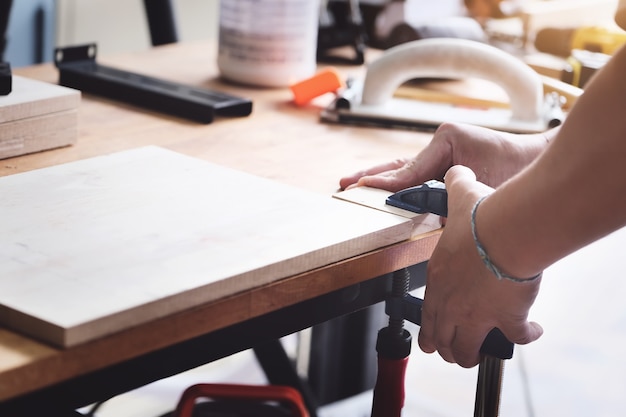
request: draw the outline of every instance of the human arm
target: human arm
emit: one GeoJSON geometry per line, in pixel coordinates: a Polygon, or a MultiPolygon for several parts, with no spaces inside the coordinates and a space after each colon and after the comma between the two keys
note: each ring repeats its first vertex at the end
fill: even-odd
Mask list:
{"type": "Polygon", "coordinates": [[[478,363],[480,344],[491,327],[499,327],[511,341],[521,344],[531,342],[541,335],[540,326],[527,321],[528,312],[539,289],[539,279],[522,284],[498,279],[486,269],[478,253],[471,233],[470,212],[479,197],[491,193],[477,209],[475,222],[478,239],[495,265],[506,274],[522,278],[532,277],[556,261],[585,245],[625,225],[626,220],[626,120],[621,114],[626,108],[626,49],[621,49],[590,82],[547,149],[524,170],[494,190],[476,181],[465,167],[453,167],[446,176],[449,199],[449,216],[440,240],[429,262],[426,291],[419,340],[421,348],[427,352],[438,351],[444,359],[468,367],[478,363]]]}

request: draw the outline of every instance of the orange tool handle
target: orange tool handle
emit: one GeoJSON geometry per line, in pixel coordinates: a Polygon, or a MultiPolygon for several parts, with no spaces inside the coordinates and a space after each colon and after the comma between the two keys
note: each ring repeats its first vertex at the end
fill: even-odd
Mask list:
{"type": "Polygon", "coordinates": [[[336,70],[332,68],[327,68],[320,71],[312,77],[292,85],[290,87],[294,97],[293,100],[299,106],[305,105],[313,99],[323,94],[336,91],[343,87],[344,83],[342,81],[340,76],[336,70]]]}

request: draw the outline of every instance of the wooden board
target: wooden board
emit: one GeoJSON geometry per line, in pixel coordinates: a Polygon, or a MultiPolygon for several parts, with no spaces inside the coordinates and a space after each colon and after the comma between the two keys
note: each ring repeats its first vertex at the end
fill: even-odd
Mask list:
{"type": "Polygon", "coordinates": [[[18,76],[12,78],[13,85],[12,92],[6,96],[0,96],[0,159],[8,158],[74,144],[77,139],[78,109],[80,103],[81,93],[77,90],[18,76]]]}
{"type": "Polygon", "coordinates": [[[393,214],[408,218],[415,218],[419,216],[419,214],[393,206],[386,204],[386,199],[394,193],[385,190],[362,186],[339,192],[333,195],[334,197],[339,199],[393,214]]]}
{"type": "Polygon", "coordinates": [[[394,193],[381,189],[362,186],[335,193],[333,197],[340,200],[356,204],[364,207],[399,216],[412,220],[414,224],[412,236],[415,236],[433,231],[441,227],[441,218],[434,214],[428,213],[420,214],[393,206],[386,204],[386,199],[394,193]]]}
{"type": "Polygon", "coordinates": [[[47,115],[12,121],[0,124],[0,159],[8,158],[75,144],[77,141],[78,109],[52,113],[47,115]]]}
{"type": "Polygon", "coordinates": [[[416,230],[412,220],[257,177],[156,147],[146,147],[0,178],[0,211],[3,217],[0,229],[0,323],[58,346],[73,346],[123,329],[316,268],[410,238],[416,230]]]}
{"type": "Polygon", "coordinates": [[[69,110],[77,109],[80,103],[81,95],[80,91],[70,88],[15,75],[12,76],[12,92],[8,95],[4,96],[0,96],[0,123],[4,123],[28,118],[46,115],[57,112],[69,110]]]}
{"type": "Polygon", "coordinates": [[[439,223],[439,216],[432,214],[420,214],[393,206],[386,204],[386,199],[394,193],[385,190],[362,186],[354,188],[334,194],[335,198],[350,202],[378,210],[384,212],[404,217],[410,219],[414,219],[416,222],[414,233],[418,234],[430,231],[439,223]]]}

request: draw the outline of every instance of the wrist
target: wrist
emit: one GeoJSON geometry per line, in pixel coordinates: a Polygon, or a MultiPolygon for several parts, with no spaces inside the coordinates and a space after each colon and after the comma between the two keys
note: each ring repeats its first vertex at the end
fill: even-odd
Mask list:
{"type": "Polygon", "coordinates": [[[541,276],[542,272],[534,274],[522,275],[513,275],[506,269],[501,268],[501,265],[494,261],[479,236],[477,221],[478,210],[482,203],[486,200],[489,195],[485,195],[476,201],[470,213],[470,222],[472,235],[475,246],[479,256],[487,270],[491,272],[498,280],[505,280],[518,283],[533,282],[541,276]]]}

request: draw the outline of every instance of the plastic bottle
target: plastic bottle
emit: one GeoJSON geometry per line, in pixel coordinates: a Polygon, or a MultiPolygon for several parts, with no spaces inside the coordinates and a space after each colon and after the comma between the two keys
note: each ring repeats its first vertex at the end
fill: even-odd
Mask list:
{"type": "Polygon", "coordinates": [[[229,80],[250,85],[269,87],[285,87],[314,75],[316,68],[316,54],[320,0],[221,0],[220,5],[219,30],[218,67],[223,77],[229,80]]]}

